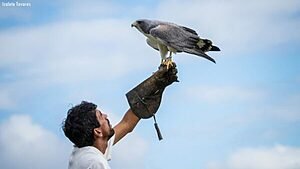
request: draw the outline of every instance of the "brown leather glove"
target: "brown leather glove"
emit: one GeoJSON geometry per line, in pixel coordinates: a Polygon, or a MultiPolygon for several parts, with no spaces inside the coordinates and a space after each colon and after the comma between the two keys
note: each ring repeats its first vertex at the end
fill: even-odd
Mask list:
{"type": "Polygon", "coordinates": [[[168,70],[166,65],[161,65],[157,71],[151,76],[147,79],[131,90],[126,94],[127,99],[131,109],[136,116],[140,118],[145,119],[149,118],[153,116],[155,121],[154,125],[158,135],[159,140],[163,139],[162,138],[160,131],[156,122],[155,115],[160,105],[162,97],[163,92],[166,87],[174,82],[178,82],[178,81],[176,65],[173,61],[173,66],[169,67],[169,69],[168,70]]]}
{"type": "Polygon", "coordinates": [[[176,65],[173,61],[173,66],[168,69],[165,65],[161,65],[158,70],[154,74],[134,88],[127,93],[126,96],[130,107],[136,116],[140,118],[145,119],[152,117],[157,111],[160,105],[162,97],[163,92],[166,87],[176,81],[178,81],[176,65]]]}

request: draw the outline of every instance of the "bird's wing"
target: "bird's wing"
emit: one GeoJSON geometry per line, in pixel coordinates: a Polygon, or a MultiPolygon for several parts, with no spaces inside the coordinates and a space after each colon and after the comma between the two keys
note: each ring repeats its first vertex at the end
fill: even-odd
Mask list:
{"type": "Polygon", "coordinates": [[[193,30],[189,28],[175,25],[176,24],[160,24],[150,30],[150,34],[155,38],[165,45],[171,47],[175,49],[179,52],[185,52],[203,57],[213,62],[215,62],[215,60],[206,54],[201,50],[197,44],[198,43],[200,39],[196,32],[193,30]]]}
{"type": "Polygon", "coordinates": [[[194,47],[197,43],[199,41],[199,37],[197,35],[190,33],[179,27],[175,25],[167,24],[161,24],[155,27],[150,30],[150,34],[155,38],[159,40],[162,43],[167,46],[169,46],[179,51],[183,51],[184,48],[194,48],[194,47]]]}
{"type": "Polygon", "coordinates": [[[190,28],[183,26],[178,26],[183,29],[184,29],[184,30],[189,32],[195,35],[198,35],[196,31],[190,28]]]}

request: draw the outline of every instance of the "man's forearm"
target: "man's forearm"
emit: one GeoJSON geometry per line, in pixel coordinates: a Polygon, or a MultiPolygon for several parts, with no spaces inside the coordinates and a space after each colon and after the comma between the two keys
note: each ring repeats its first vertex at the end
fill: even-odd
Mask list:
{"type": "Polygon", "coordinates": [[[120,122],[114,127],[115,133],[115,139],[114,144],[115,144],[121,139],[128,133],[130,133],[134,129],[138,122],[139,122],[140,118],[139,118],[133,113],[131,109],[129,109],[125,114],[120,122]]]}

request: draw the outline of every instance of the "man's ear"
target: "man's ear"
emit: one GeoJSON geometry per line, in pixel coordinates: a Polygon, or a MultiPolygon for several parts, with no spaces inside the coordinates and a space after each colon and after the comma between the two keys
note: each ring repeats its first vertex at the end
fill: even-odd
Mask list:
{"type": "Polygon", "coordinates": [[[93,130],[95,138],[96,137],[103,137],[103,136],[102,132],[100,128],[94,128],[93,130]]]}

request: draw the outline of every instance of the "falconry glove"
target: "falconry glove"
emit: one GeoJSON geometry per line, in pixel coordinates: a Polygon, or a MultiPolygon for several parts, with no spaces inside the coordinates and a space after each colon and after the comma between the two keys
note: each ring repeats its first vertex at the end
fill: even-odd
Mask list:
{"type": "Polygon", "coordinates": [[[151,76],[147,79],[131,90],[126,94],[127,99],[131,109],[136,116],[143,119],[147,119],[153,116],[155,121],[155,127],[157,131],[159,139],[161,140],[162,138],[161,133],[160,135],[159,129],[156,122],[155,115],[160,105],[163,93],[165,88],[169,85],[176,81],[178,82],[176,64],[172,62],[172,66],[168,68],[167,67],[166,65],[161,65],[157,71],[151,76]]]}

